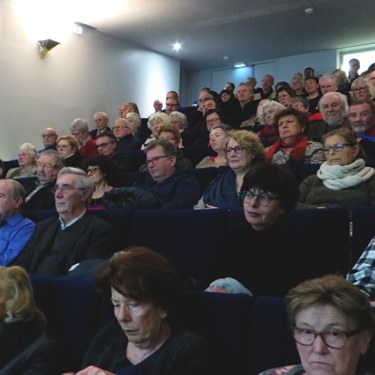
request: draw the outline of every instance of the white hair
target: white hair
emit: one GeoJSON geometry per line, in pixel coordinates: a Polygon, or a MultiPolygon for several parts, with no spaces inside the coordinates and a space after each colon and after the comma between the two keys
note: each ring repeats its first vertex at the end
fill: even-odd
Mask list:
{"type": "Polygon", "coordinates": [[[178,111],[172,111],[169,116],[176,116],[179,120],[183,129],[188,128],[188,124],[187,117],[182,113],[178,111]]]}
{"type": "Polygon", "coordinates": [[[275,101],[268,101],[270,102],[263,103],[259,108],[258,114],[258,118],[261,124],[263,124],[265,123],[264,114],[264,110],[267,108],[265,107],[270,107],[274,109],[275,110],[275,114],[281,113],[282,111],[286,109],[286,107],[279,103],[275,101]]]}
{"type": "Polygon", "coordinates": [[[165,113],[160,112],[156,112],[149,117],[148,124],[147,124],[149,129],[150,129],[151,131],[153,122],[158,118],[159,118],[163,121],[164,125],[171,125],[171,121],[169,115],[168,115],[165,113]]]}
{"type": "Polygon", "coordinates": [[[19,149],[26,149],[29,153],[33,160],[33,162],[35,165],[38,154],[38,153],[36,149],[32,144],[29,143],[25,143],[21,145],[19,149]]]}
{"type": "Polygon", "coordinates": [[[89,132],[89,129],[88,124],[85,119],[80,118],[76,118],[72,123],[70,127],[70,131],[78,130],[80,133],[84,133],[84,134],[89,132]]]}
{"type": "Polygon", "coordinates": [[[340,102],[344,105],[344,112],[345,110],[344,116],[347,116],[349,109],[348,103],[346,95],[344,95],[338,92],[329,92],[325,94],[324,94],[320,100],[318,106],[319,106],[319,110],[322,114],[322,109],[325,99],[335,96],[339,98],[340,102]]]}

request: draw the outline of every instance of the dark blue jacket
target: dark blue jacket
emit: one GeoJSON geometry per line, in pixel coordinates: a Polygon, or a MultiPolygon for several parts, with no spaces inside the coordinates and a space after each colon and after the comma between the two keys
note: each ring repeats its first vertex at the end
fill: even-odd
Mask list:
{"type": "Polygon", "coordinates": [[[129,134],[122,138],[121,138],[117,141],[116,152],[117,153],[124,153],[132,151],[139,150],[140,149],[142,145],[142,141],[139,139],[134,137],[133,134],[129,134]]]}
{"type": "Polygon", "coordinates": [[[134,183],[133,187],[144,189],[154,194],[156,197],[165,202],[161,209],[192,209],[199,199],[200,197],[200,187],[198,182],[194,176],[178,171],[175,172],[175,173],[161,183],[154,181],[150,174],[147,172],[146,176],[134,183]]]}

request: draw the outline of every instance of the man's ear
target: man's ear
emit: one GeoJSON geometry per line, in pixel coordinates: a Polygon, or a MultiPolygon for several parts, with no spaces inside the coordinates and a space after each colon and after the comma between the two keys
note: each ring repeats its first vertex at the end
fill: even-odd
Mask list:
{"type": "Polygon", "coordinates": [[[84,189],[86,190],[81,190],[81,201],[83,202],[88,201],[89,197],[90,197],[91,193],[89,189],[84,189]]]}
{"type": "Polygon", "coordinates": [[[171,166],[175,166],[177,161],[176,156],[171,156],[170,158],[171,162],[171,166]]]}
{"type": "Polygon", "coordinates": [[[18,197],[14,200],[15,202],[15,209],[19,209],[23,203],[23,201],[22,197],[18,197]]]}

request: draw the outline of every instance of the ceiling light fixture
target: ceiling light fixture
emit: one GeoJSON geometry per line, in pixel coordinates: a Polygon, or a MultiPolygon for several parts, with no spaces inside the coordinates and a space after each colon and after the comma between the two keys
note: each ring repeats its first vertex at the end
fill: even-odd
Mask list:
{"type": "Polygon", "coordinates": [[[311,8],[306,8],[305,11],[306,14],[310,14],[313,13],[314,9],[310,7],[311,8]]]}
{"type": "Polygon", "coordinates": [[[173,45],[173,49],[177,51],[179,51],[181,48],[181,44],[179,43],[174,43],[173,45]]]}
{"type": "Polygon", "coordinates": [[[240,68],[245,67],[247,66],[245,62],[237,62],[239,63],[235,63],[234,66],[236,68],[240,68]]]}

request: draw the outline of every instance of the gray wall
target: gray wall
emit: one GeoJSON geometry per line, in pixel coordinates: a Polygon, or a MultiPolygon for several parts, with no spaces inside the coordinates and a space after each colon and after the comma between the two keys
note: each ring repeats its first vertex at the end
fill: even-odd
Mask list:
{"type": "Polygon", "coordinates": [[[10,2],[0,0],[0,109],[1,117],[0,158],[6,160],[17,158],[18,148],[23,142],[30,142],[38,149],[42,148],[41,132],[46,127],[54,127],[60,135],[69,134],[69,126],[73,119],[81,117],[88,121],[91,129],[95,128],[93,117],[95,112],[104,111],[109,115],[111,125],[117,117],[119,105],[131,101],[137,102],[142,117],[147,117],[154,111],[152,105],[154,100],[158,98],[165,102],[166,91],[173,90],[179,91],[180,73],[180,61],[152,51],[129,42],[106,35],[96,30],[86,28],[81,36],[72,33],[67,41],[51,50],[42,61],[39,56],[39,48],[36,41],[30,40],[19,25],[10,2]]]}

